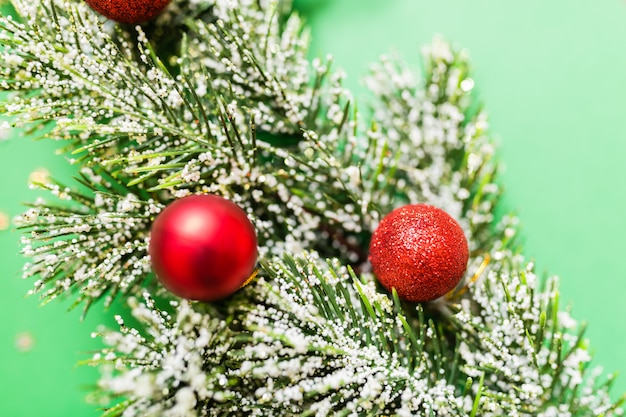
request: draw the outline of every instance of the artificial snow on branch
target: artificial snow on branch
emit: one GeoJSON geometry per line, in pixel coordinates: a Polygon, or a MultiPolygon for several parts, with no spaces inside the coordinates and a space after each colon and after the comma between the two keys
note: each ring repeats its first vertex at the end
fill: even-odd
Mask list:
{"type": "Polygon", "coordinates": [[[586,376],[590,360],[576,322],[564,311],[558,311],[558,293],[554,279],[548,282],[547,292],[538,291],[531,264],[523,266],[521,258],[497,251],[490,262],[474,263],[472,270],[481,274],[477,282],[470,286],[462,300],[439,311],[427,306],[403,304],[397,296],[382,294],[369,274],[359,278],[339,261],[325,261],[314,253],[274,259],[265,264],[260,278],[224,305],[175,303],[173,316],[160,310],[151,299],[132,302],[134,316],[143,324],[143,330],[122,327],[122,332],[103,332],[102,337],[112,347],[97,355],[93,362],[105,369],[99,400],[108,401],[124,398],[119,415],[208,416],[233,415],[283,416],[294,415],[502,416],[605,416],[622,414],[609,397],[610,377],[603,383],[596,373],[586,376]]]}
{"type": "Polygon", "coordinates": [[[0,88],[9,93],[0,110],[11,117],[10,125],[65,144],[63,151],[81,169],[75,185],[36,184],[48,193],[18,219],[25,233],[23,253],[31,258],[23,275],[36,281],[33,290],[47,300],[68,294],[88,309],[97,300],[127,299],[138,325],[119,317],[120,330],[99,330],[108,347],[92,359],[104,372],[92,399],[105,408],[104,416],[287,416],[296,415],[543,416],[621,416],[621,400],[612,403],[609,393],[611,380],[589,372],[590,356],[580,328],[560,306],[556,279],[539,285],[531,267],[518,254],[515,218],[495,219],[493,212],[500,195],[486,117],[475,98],[467,55],[438,38],[424,49],[424,75],[420,77],[399,58],[382,57],[372,68],[365,85],[373,94],[367,121],[356,113],[353,95],[342,86],[343,72],[330,70],[331,59],[309,61],[309,34],[288,2],[208,0],[172,2],[160,17],[143,26],[129,27],[108,22],[80,1],[14,2],[17,17],[0,17],[0,88]],[[237,203],[257,230],[259,263],[258,277],[226,299],[210,303],[183,301],[156,284],[149,252],[150,230],[157,216],[175,200],[194,194],[215,194],[237,203]],[[457,220],[469,245],[469,265],[458,286],[442,297],[420,304],[408,302],[379,285],[368,261],[369,242],[383,217],[400,206],[419,203],[437,206],[457,220]]]}

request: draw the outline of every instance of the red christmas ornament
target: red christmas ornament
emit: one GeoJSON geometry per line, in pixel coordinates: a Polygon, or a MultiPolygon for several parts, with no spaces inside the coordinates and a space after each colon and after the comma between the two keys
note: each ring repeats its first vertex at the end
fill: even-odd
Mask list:
{"type": "Polygon", "coordinates": [[[369,258],[376,276],[380,283],[389,290],[395,288],[399,296],[407,301],[422,302],[434,300],[454,289],[466,271],[469,253],[467,241],[461,227],[454,219],[441,209],[425,204],[417,204],[404,206],[393,211],[383,218],[372,237],[369,258]]]}
{"type": "Polygon", "coordinates": [[[131,24],[138,24],[150,20],[159,14],[168,4],[171,0],[85,0],[90,7],[107,18],[114,20],[120,23],[131,24]]]}
{"type": "Polygon", "coordinates": [[[168,206],[158,215],[152,226],[149,250],[153,269],[163,285],[173,293],[183,298],[194,300],[213,301],[229,296],[242,286],[253,273],[257,257],[257,239],[255,230],[244,211],[231,201],[215,195],[194,195],[179,199],[168,206]]]}

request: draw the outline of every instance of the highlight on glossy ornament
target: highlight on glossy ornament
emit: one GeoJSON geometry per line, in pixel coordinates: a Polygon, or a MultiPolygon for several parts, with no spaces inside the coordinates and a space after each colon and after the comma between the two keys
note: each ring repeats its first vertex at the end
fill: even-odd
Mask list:
{"type": "Polygon", "coordinates": [[[455,288],[465,273],[469,256],[468,243],[461,226],[446,212],[436,207],[424,204],[415,204],[401,207],[393,211],[383,218],[372,237],[369,250],[369,258],[374,274],[383,287],[391,291],[394,287],[401,298],[413,302],[425,302],[434,300],[446,294],[455,288]]]}
{"type": "Polygon", "coordinates": [[[215,195],[194,195],[181,198],[168,206],[158,215],[152,226],[149,250],[153,269],[159,280],[173,294],[190,300],[213,301],[224,298],[232,294],[244,285],[254,273],[257,257],[257,238],[255,229],[243,210],[233,202],[215,195]]]}
{"type": "Polygon", "coordinates": [[[90,7],[102,15],[108,18],[116,21],[120,23],[131,24],[136,24],[145,22],[154,18],[169,4],[170,0],[85,0],[90,7]]]}

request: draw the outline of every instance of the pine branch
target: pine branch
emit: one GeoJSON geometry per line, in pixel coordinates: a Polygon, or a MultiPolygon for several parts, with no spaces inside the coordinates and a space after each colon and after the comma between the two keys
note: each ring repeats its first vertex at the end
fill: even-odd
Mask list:
{"type": "Polygon", "coordinates": [[[551,416],[564,414],[579,416],[613,415],[621,401],[612,404],[607,390],[598,380],[598,373],[589,369],[591,358],[586,344],[582,338],[584,327],[579,327],[566,311],[560,309],[557,281],[554,277],[548,281],[544,290],[539,289],[532,263],[523,267],[511,254],[496,252],[495,257],[500,260],[489,265],[480,281],[473,286],[471,297],[460,302],[460,310],[453,318],[462,340],[459,351],[464,364],[461,368],[470,378],[484,378],[480,408],[495,414],[551,416]]]}
{"type": "Polygon", "coordinates": [[[375,96],[372,127],[367,133],[370,141],[382,147],[379,162],[372,158],[370,164],[364,164],[370,182],[364,188],[371,192],[371,199],[377,202],[382,212],[388,212],[399,205],[425,200],[438,207],[445,207],[450,214],[461,221],[467,231],[471,249],[479,254],[486,251],[497,241],[504,238],[503,233],[510,219],[505,219],[499,232],[493,233],[494,216],[493,212],[501,193],[499,185],[495,181],[497,168],[493,161],[494,148],[488,135],[486,115],[480,111],[480,105],[471,94],[474,84],[469,72],[469,62],[466,53],[455,51],[442,39],[435,39],[424,51],[425,81],[419,82],[412,71],[399,58],[384,56],[373,68],[365,83],[375,96]],[[389,166],[389,171],[382,173],[379,168],[389,166]]]}
{"type": "MultiPolygon", "coordinates": [[[[107,32],[96,17],[80,3],[66,6],[52,2],[49,8],[42,5],[30,8],[18,2],[27,23],[21,24],[7,18],[3,24],[6,49],[1,53],[9,64],[3,74],[5,88],[19,93],[4,108],[18,118],[15,125],[54,122],[54,128],[48,136],[68,140],[76,162],[89,166],[102,165],[120,182],[146,189],[148,193],[166,189],[178,197],[191,193],[215,193],[235,200],[257,219],[261,235],[277,244],[267,246],[283,252],[282,242],[295,245],[304,236],[313,243],[299,246],[321,248],[329,239],[314,235],[320,223],[336,237],[342,221],[357,231],[364,228],[363,214],[333,214],[348,202],[357,200],[342,182],[335,182],[343,166],[331,158],[335,148],[324,149],[325,159],[319,162],[317,152],[299,153],[300,149],[282,149],[281,140],[275,146],[258,138],[255,133],[265,128],[265,133],[276,134],[288,123],[280,117],[291,117],[294,101],[305,108],[312,106],[322,112],[326,105],[320,97],[327,69],[317,64],[314,77],[308,74],[304,48],[308,41],[295,17],[287,21],[282,32],[274,14],[275,3],[253,6],[247,18],[262,19],[242,24],[240,15],[225,3],[215,4],[214,13],[222,18],[213,24],[197,23],[202,30],[222,31],[222,43],[248,59],[246,80],[258,80],[244,89],[233,88],[229,68],[216,68],[211,62],[222,62],[223,56],[213,54],[202,60],[188,58],[202,52],[202,45],[211,44],[202,34],[181,38],[181,55],[174,73],[163,63],[141,30],[126,32],[120,28],[107,32]],[[296,67],[295,72],[288,72],[285,77],[301,80],[296,89],[284,90],[287,81],[260,76],[283,65],[296,67]],[[241,42],[261,29],[265,35],[265,49],[259,51],[256,42],[244,49],[241,42]],[[349,197],[321,205],[321,197],[345,196],[349,197]],[[68,26],[61,37],[56,36],[62,25],[68,26]],[[229,25],[238,30],[226,36],[229,25]],[[331,213],[337,218],[325,219],[331,213]],[[284,205],[271,205],[276,200],[284,205]],[[267,85],[259,84],[265,78],[267,85]]],[[[302,120],[294,125],[301,136],[300,147],[314,150],[321,145],[312,129],[301,133],[302,120]]],[[[343,90],[333,83],[333,100],[343,100],[343,90]]],[[[171,194],[151,194],[164,205],[171,200],[171,194]]],[[[336,131],[331,118],[320,129],[336,131]]],[[[313,114],[313,129],[318,121],[326,119],[313,114]]],[[[345,123],[347,108],[339,122],[345,123]]]]}
{"type": "MultiPolygon", "coordinates": [[[[518,266],[507,258],[491,263],[480,284],[471,287],[460,302],[460,310],[443,318],[422,310],[421,306],[403,304],[379,291],[369,276],[358,278],[338,261],[325,261],[314,255],[278,258],[264,265],[260,279],[223,306],[183,304],[170,321],[195,319],[200,326],[171,326],[173,330],[164,346],[145,341],[143,334],[163,335],[148,322],[144,333],[123,328],[122,334],[110,333],[106,340],[113,341],[110,359],[104,363],[121,361],[129,366],[119,374],[106,377],[103,390],[130,398],[132,415],[141,415],[157,406],[166,415],[182,403],[173,401],[182,391],[195,402],[186,404],[200,415],[380,415],[433,415],[530,416],[573,415],[578,416],[619,415],[618,404],[610,402],[608,387],[599,385],[596,375],[587,378],[590,355],[574,332],[575,322],[555,305],[558,294],[553,280],[549,292],[537,292],[531,265],[515,276],[518,266]],[[209,321],[230,327],[215,334],[229,334],[220,346],[202,346],[199,352],[192,347],[198,331],[209,321]],[[150,376],[141,381],[149,395],[123,388],[139,386],[139,373],[132,371],[137,358],[146,356],[159,359],[150,363],[150,376]],[[201,369],[220,370],[209,376],[215,380],[203,379],[197,366],[175,359],[196,355],[205,358],[201,369]],[[175,362],[182,377],[167,379],[175,362]],[[559,311],[542,324],[543,312],[559,311]],[[167,392],[169,400],[152,396],[156,392],[167,392]],[[199,377],[200,385],[184,383],[199,377]],[[214,389],[216,381],[224,381],[218,391],[214,389]]],[[[138,304],[134,315],[146,316],[146,306],[138,304]]]]}
{"type": "Polygon", "coordinates": [[[24,267],[24,278],[36,278],[33,293],[42,293],[42,298],[47,302],[67,292],[76,292],[75,306],[85,301],[85,313],[94,302],[105,298],[108,306],[118,294],[134,294],[152,276],[150,263],[147,252],[149,226],[153,216],[161,210],[162,206],[151,199],[141,199],[129,189],[117,184],[103,170],[97,173],[85,168],[79,180],[84,186],[82,191],[73,190],[57,182],[35,185],[56,195],[60,202],[53,204],[40,200],[31,205],[31,209],[18,218],[17,223],[27,234],[22,239],[23,253],[31,259],[24,267]]]}
{"type": "Polygon", "coordinates": [[[341,85],[343,73],[330,71],[330,61],[307,63],[309,37],[297,15],[283,16],[278,1],[250,1],[237,8],[227,0],[175,3],[175,7],[194,9],[185,20],[165,15],[145,29],[106,25],[81,2],[27,3],[15,0],[22,21],[0,18],[0,87],[14,96],[0,109],[14,117],[15,126],[52,127],[48,137],[64,140],[75,162],[90,168],[73,188],[54,183],[40,185],[62,202],[36,202],[23,217],[25,253],[33,258],[24,275],[38,278],[34,288],[48,300],[72,291],[87,306],[101,298],[128,297],[140,328],[128,328],[120,317],[121,331],[102,333],[111,347],[93,360],[104,368],[99,400],[112,404],[108,415],[388,415],[491,416],[620,415],[620,402],[612,403],[608,395],[610,380],[603,386],[588,371],[590,357],[581,332],[559,305],[556,283],[537,289],[532,269],[514,254],[515,219],[495,220],[492,213],[500,195],[485,116],[471,94],[468,58],[437,39],[425,52],[425,77],[419,82],[402,62],[385,58],[373,69],[367,84],[375,96],[371,124],[362,126],[349,93],[341,85]],[[153,217],[173,199],[196,193],[221,194],[245,209],[259,233],[260,279],[221,303],[205,304],[175,301],[160,308],[152,299],[164,294],[151,286],[147,245],[153,217]],[[404,303],[376,286],[368,270],[366,247],[382,215],[403,204],[419,202],[441,206],[460,222],[471,244],[470,268],[464,281],[448,297],[420,306],[404,303]],[[173,19],[178,30],[168,38],[170,49],[154,45],[173,19]]]}
{"type": "MultiPolygon", "coordinates": [[[[182,304],[177,314],[182,322],[195,316],[203,325],[217,316],[231,317],[216,323],[231,323],[231,339],[218,346],[222,351],[213,351],[217,346],[203,346],[198,351],[190,345],[196,338],[197,326],[176,326],[165,346],[145,352],[145,346],[155,346],[138,333],[123,328],[123,335],[114,333],[106,337],[113,342],[113,352],[122,353],[109,356],[110,361],[120,360],[130,365],[136,362],[136,354],[159,359],[151,362],[148,395],[137,395],[116,387],[135,386],[138,380],[129,385],[123,382],[140,376],[131,370],[105,380],[104,389],[115,394],[130,395],[134,414],[140,415],[157,406],[167,416],[175,405],[168,400],[151,396],[158,392],[168,392],[168,398],[178,397],[181,391],[192,390],[195,402],[186,404],[201,415],[312,415],[343,414],[358,410],[360,415],[368,415],[438,411],[456,415],[461,412],[461,403],[455,396],[455,387],[446,381],[452,367],[451,363],[436,375],[430,372],[449,352],[435,352],[436,348],[446,345],[441,335],[425,322],[408,330],[404,327],[408,320],[401,308],[385,295],[379,293],[372,282],[362,282],[337,262],[326,262],[313,255],[304,257],[276,259],[263,267],[265,274],[258,281],[238,295],[237,300],[222,307],[228,312],[215,313],[215,306],[182,304]],[[205,357],[202,368],[219,372],[197,386],[184,382],[200,378],[186,362],[177,361],[173,356],[182,357],[205,357]],[[175,385],[165,377],[171,360],[183,367],[175,385]],[[224,381],[219,392],[210,387],[217,381],[224,381]],[[208,364],[218,356],[220,364],[208,364]],[[415,333],[422,335],[419,343],[415,333]]],[[[152,323],[145,323],[149,334],[164,334],[162,330],[155,331],[152,323]]],[[[137,315],[145,315],[146,307],[139,304],[137,315]]]]}
{"type": "MultiPolygon", "coordinates": [[[[281,27],[276,2],[243,9],[244,16],[224,2],[215,5],[212,10],[218,20],[208,24],[198,19],[181,39],[175,51],[159,57],[141,28],[128,32],[119,27],[107,32],[97,16],[82,3],[69,3],[69,7],[53,1],[49,7],[42,5],[32,8],[20,2],[15,3],[24,18],[25,24],[6,18],[0,26],[5,49],[2,53],[6,65],[1,75],[0,85],[6,90],[22,93],[1,108],[8,114],[19,116],[16,125],[35,124],[55,120],[55,128],[49,136],[70,141],[69,149],[77,153],[88,151],[82,158],[93,164],[123,164],[126,160],[118,156],[180,150],[187,160],[167,167],[166,171],[181,172],[182,163],[196,158],[208,149],[224,146],[224,139],[220,118],[223,110],[220,101],[243,111],[240,117],[250,118],[251,112],[257,129],[270,133],[300,134],[302,129],[315,129],[315,124],[304,124],[305,118],[317,120],[318,114],[307,114],[310,108],[319,107],[319,95],[327,70],[318,66],[312,76],[306,56],[309,40],[295,14],[281,27]],[[260,49],[256,34],[260,31],[264,34],[260,49]],[[201,60],[188,58],[205,55],[201,60]],[[176,62],[173,68],[168,67],[170,61],[176,62]]],[[[167,166],[171,159],[163,155],[162,164],[167,166]]],[[[248,127],[244,124],[238,128],[244,133],[248,127]]]]}

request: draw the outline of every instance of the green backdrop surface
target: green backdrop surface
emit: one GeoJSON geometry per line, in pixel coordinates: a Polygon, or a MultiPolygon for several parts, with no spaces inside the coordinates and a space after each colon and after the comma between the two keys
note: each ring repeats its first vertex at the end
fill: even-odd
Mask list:
{"type": "MultiPolygon", "coordinates": [[[[526,256],[536,260],[539,270],[560,275],[563,300],[573,306],[573,316],[591,324],[587,333],[598,364],[609,370],[626,374],[626,303],[621,299],[626,292],[626,163],[626,4],[623,0],[570,1],[450,0],[296,0],[313,31],[312,56],[334,54],[336,64],[348,72],[348,85],[358,91],[368,65],[382,53],[397,50],[418,68],[419,47],[438,34],[471,51],[477,91],[490,114],[491,128],[499,144],[499,156],[506,168],[500,178],[507,191],[503,207],[518,214],[522,222],[526,256]]],[[[37,298],[23,298],[32,283],[20,280],[19,232],[0,228],[0,416],[35,417],[95,416],[99,414],[82,400],[97,377],[93,370],[75,365],[97,346],[89,334],[101,323],[111,323],[110,314],[95,310],[81,323],[78,311],[66,313],[67,301],[39,308],[37,298]]],[[[64,159],[54,155],[55,144],[14,138],[0,142],[0,212],[12,217],[23,211],[20,203],[34,199],[36,193],[27,189],[28,174],[42,166],[62,179],[72,174],[64,159]]],[[[626,391],[626,375],[617,380],[616,393],[626,391]]]]}

